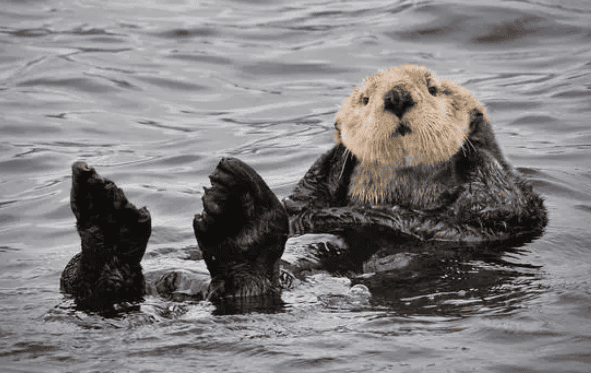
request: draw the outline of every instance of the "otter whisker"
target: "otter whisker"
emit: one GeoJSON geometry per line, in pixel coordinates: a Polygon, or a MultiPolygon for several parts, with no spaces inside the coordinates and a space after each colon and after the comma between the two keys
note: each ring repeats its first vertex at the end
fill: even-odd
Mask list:
{"type": "Polygon", "coordinates": [[[346,168],[349,158],[351,155],[351,153],[349,149],[346,149],[346,150],[343,155],[343,165],[341,169],[341,171],[339,175],[339,179],[340,181],[342,177],[346,168]]]}

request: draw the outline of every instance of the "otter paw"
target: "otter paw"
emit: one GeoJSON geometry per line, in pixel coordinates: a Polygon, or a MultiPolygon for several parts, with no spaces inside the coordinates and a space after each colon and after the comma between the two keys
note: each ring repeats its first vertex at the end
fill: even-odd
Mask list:
{"type": "Polygon", "coordinates": [[[103,178],[84,162],[76,162],[72,166],[71,208],[77,220],[77,227],[82,240],[82,248],[92,254],[108,257],[117,255],[120,260],[134,264],[139,264],[144,253],[151,233],[151,217],[149,212],[145,207],[138,209],[128,201],[123,191],[110,180],[103,178]]]}
{"type": "Polygon", "coordinates": [[[224,158],[219,163],[213,173],[209,176],[211,183],[211,187],[206,189],[202,199],[203,205],[203,213],[195,215],[194,226],[195,232],[199,239],[205,242],[217,243],[229,236],[236,235],[248,221],[253,221],[261,211],[282,207],[280,203],[274,194],[256,171],[242,161],[232,158],[224,158]]]}
{"type": "Polygon", "coordinates": [[[73,294],[79,307],[89,310],[104,310],[119,302],[134,302],[142,299],[144,292],[144,279],[140,264],[151,233],[151,219],[147,208],[137,209],[133,204],[129,203],[122,190],[111,181],[98,175],[95,170],[83,162],[76,162],[72,166],[71,208],[77,220],[77,229],[81,239],[82,252],[72,259],[62,274],[61,287],[65,292],[73,294]]]}
{"type": "Polygon", "coordinates": [[[279,283],[279,262],[289,230],[287,215],[282,205],[261,177],[249,166],[237,159],[225,158],[220,161],[216,169],[210,176],[212,188],[206,188],[203,198],[203,212],[196,215],[193,224],[196,237],[212,279],[212,284],[216,284],[214,291],[222,296],[231,295],[241,296],[249,294],[264,292],[279,283]]]}

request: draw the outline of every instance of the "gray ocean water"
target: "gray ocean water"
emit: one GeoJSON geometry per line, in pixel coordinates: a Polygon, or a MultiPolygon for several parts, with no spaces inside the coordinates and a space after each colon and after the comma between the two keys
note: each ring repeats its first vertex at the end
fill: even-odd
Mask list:
{"type": "Polygon", "coordinates": [[[331,0],[279,1],[175,1],[15,0],[0,5],[0,266],[0,371],[9,372],[591,372],[591,41],[591,4],[587,1],[530,0],[518,1],[363,1],[331,0]],[[83,159],[124,189],[130,201],[151,210],[153,230],[143,267],[191,266],[197,247],[191,226],[193,215],[201,209],[202,188],[221,156],[236,156],[255,167],[278,195],[286,197],[314,160],[333,145],[333,118],[344,97],[370,73],[402,64],[414,64],[426,67],[472,90],[487,108],[504,154],[546,199],[550,222],[543,236],[504,256],[501,264],[481,260],[454,266],[457,272],[417,281],[394,280],[387,285],[392,291],[357,300],[346,279],[316,277],[283,295],[285,307],[273,313],[221,314],[208,303],[175,303],[148,297],[140,313],[112,319],[81,313],[59,291],[59,273],[81,245],[69,206],[70,164],[83,159]]]}

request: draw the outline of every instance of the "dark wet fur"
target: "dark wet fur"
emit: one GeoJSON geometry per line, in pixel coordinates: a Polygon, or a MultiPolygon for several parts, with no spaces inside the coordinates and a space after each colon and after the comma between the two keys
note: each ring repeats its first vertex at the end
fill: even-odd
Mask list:
{"type": "Polygon", "coordinates": [[[108,313],[114,311],[114,306],[120,303],[143,301],[145,285],[140,262],[144,254],[151,231],[151,219],[147,208],[138,209],[132,204],[128,202],[123,192],[112,181],[102,178],[84,163],[78,162],[72,166],[71,208],[77,220],[76,226],[81,239],[82,252],[72,258],[62,273],[60,284],[62,291],[73,295],[79,309],[108,313]]]}
{"type": "MultiPolygon", "coordinates": [[[[441,192],[434,197],[426,195],[433,200],[416,202],[418,206],[430,206],[431,208],[419,209],[415,206],[406,206],[403,200],[372,206],[351,201],[347,192],[351,185],[351,175],[359,163],[342,144],[338,144],[315,163],[300,182],[292,194],[283,201],[290,218],[291,234],[320,233],[342,233],[360,227],[384,230],[424,241],[433,240],[476,243],[503,240],[523,236],[535,237],[540,234],[547,223],[547,217],[542,198],[533,192],[532,188],[512,170],[503,157],[496,143],[489,123],[485,122],[482,112],[474,111],[471,115],[469,139],[451,160],[431,167],[431,176],[441,192]]],[[[415,186],[416,178],[412,177],[413,168],[397,173],[400,178],[405,178],[406,183],[399,183],[410,192],[415,186]]]]}
{"type": "MultiPolygon", "coordinates": [[[[547,221],[543,200],[511,168],[502,156],[490,127],[481,112],[475,111],[471,114],[470,134],[463,147],[450,160],[421,171],[437,185],[437,191],[409,204],[406,197],[419,179],[412,168],[395,173],[406,182],[384,203],[373,206],[352,201],[349,195],[353,175],[360,162],[340,143],[316,161],[288,198],[281,203],[258,174],[249,166],[239,160],[230,158],[222,159],[210,177],[212,188],[206,188],[203,198],[203,212],[195,216],[193,228],[211,277],[207,299],[218,300],[253,298],[264,294],[277,294],[281,287],[280,261],[288,236],[309,233],[334,233],[344,238],[347,246],[318,245],[324,249],[309,253],[317,258],[323,269],[342,274],[361,273],[364,262],[382,246],[404,247],[406,241],[414,247],[435,247],[458,243],[476,245],[494,242],[526,242],[542,233],[547,221]]],[[[138,210],[126,200],[123,192],[110,181],[102,178],[84,164],[76,162],[73,166],[73,179],[71,203],[82,242],[82,252],[73,258],[62,274],[62,290],[74,294],[79,307],[89,310],[107,309],[117,302],[133,302],[141,300],[144,293],[144,281],[139,264],[150,234],[150,216],[145,208],[138,210]]]]}
{"type": "MultiPolygon", "coordinates": [[[[340,143],[319,159],[309,170],[291,195],[282,202],[289,218],[289,235],[311,233],[334,233],[344,238],[347,245],[333,248],[330,244],[310,246],[310,254],[317,258],[322,268],[334,273],[349,275],[362,272],[363,263],[380,248],[394,245],[404,247],[405,242],[412,242],[412,247],[430,247],[449,244],[487,245],[493,242],[505,242],[512,245],[515,241],[526,242],[541,234],[547,222],[543,200],[511,168],[501,154],[490,126],[478,110],[471,113],[470,134],[463,148],[448,161],[434,166],[427,171],[440,192],[434,195],[426,195],[413,206],[407,203],[404,190],[392,201],[376,206],[356,203],[348,197],[353,175],[360,162],[340,143]]],[[[224,159],[211,176],[212,188],[207,190],[203,198],[204,214],[195,218],[195,232],[213,278],[214,289],[223,289],[221,293],[238,295],[250,293],[235,287],[239,283],[252,292],[262,292],[277,288],[275,279],[279,268],[266,256],[257,257],[259,251],[274,253],[273,260],[278,257],[287,234],[284,210],[268,187],[252,168],[237,159],[224,159]]],[[[413,172],[417,168],[410,168],[396,174],[405,180],[404,187],[412,191],[415,182],[420,181],[413,172]]]]}
{"type": "Polygon", "coordinates": [[[280,259],[283,253],[288,234],[288,217],[281,203],[260,176],[251,167],[236,159],[227,158],[221,160],[216,169],[210,176],[212,187],[206,190],[203,199],[203,214],[195,216],[193,224],[195,234],[212,279],[210,287],[213,297],[226,296],[240,297],[265,293],[279,288],[279,269],[280,259]]]}

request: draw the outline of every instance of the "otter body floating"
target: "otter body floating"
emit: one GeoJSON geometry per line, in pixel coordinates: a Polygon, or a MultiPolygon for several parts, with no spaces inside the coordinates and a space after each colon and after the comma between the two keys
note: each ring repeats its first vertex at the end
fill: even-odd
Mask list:
{"type": "MultiPolygon", "coordinates": [[[[515,173],[501,154],[484,108],[469,91],[420,67],[402,66],[369,76],[344,102],[335,118],[336,145],[313,164],[290,196],[281,203],[255,171],[238,159],[223,159],[210,177],[212,187],[206,189],[203,198],[203,212],[195,216],[193,228],[211,277],[207,290],[199,295],[210,298],[241,298],[279,291],[282,281],[280,265],[296,273],[312,268],[347,273],[362,271],[364,262],[384,243],[403,246],[404,239],[431,245],[455,243],[476,244],[537,237],[547,223],[543,200],[515,173]],[[281,260],[287,238],[309,233],[328,233],[340,237],[320,250],[314,245],[300,246],[287,244],[285,258],[281,260]],[[369,237],[375,241],[372,249],[362,248],[356,243],[369,237]]],[[[137,210],[110,181],[101,179],[85,164],[76,162],[73,166],[72,205],[82,242],[82,253],[74,257],[62,275],[62,288],[75,296],[82,308],[93,310],[115,302],[141,300],[143,280],[139,263],[149,236],[149,214],[146,209],[137,210]]],[[[167,281],[166,291],[175,292],[173,280],[172,271],[152,281],[167,281]]],[[[201,279],[182,283],[205,282],[201,279]]]]}
{"type": "Polygon", "coordinates": [[[344,102],[336,117],[336,146],[316,162],[300,182],[291,196],[284,200],[291,222],[292,234],[339,231],[359,225],[379,226],[424,240],[483,242],[539,234],[547,221],[542,199],[514,172],[501,154],[485,110],[469,91],[420,67],[403,66],[370,76],[344,102]]]}

